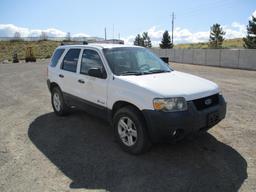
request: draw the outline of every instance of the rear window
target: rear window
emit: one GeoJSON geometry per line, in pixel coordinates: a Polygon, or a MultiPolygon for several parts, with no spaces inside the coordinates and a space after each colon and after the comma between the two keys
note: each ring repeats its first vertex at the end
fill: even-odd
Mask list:
{"type": "Polygon", "coordinates": [[[62,63],[62,69],[68,71],[72,72],[76,72],[77,66],[78,61],[81,49],[70,49],[65,56],[62,63]]]}
{"type": "Polygon", "coordinates": [[[64,51],[64,49],[57,49],[54,53],[53,57],[52,57],[50,65],[51,67],[55,67],[57,64],[64,51]]]}

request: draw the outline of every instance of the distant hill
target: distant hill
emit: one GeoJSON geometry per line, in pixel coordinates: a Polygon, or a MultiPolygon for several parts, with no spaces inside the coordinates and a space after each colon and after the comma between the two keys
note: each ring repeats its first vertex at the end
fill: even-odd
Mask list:
{"type": "MultiPolygon", "coordinates": [[[[228,49],[235,48],[243,48],[243,46],[244,42],[242,38],[237,38],[233,39],[230,39],[224,40],[223,44],[223,48],[230,48],[228,49]]],[[[198,49],[203,49],[208,48],[208,43],[206,42],[202,43],[198,43],[184,44],[179,44],[174,46],[174,48],[187,49],[193,49],[191,48],[198,49]]]]}
{"type": "Polygon", "coordinates": [[[20,60],[22,59],[25,60],[26,48],[31,46],[37,59],[48,58],[50,58],[55,48],[60,45],[60,42],[58,41],[0,41],[0,62],[4,60],[7,60],[12,61],[12,58],[15,51],[16,51],[20,60]]]}
{"type": "MultiPolygon", "coordinates": [[[[32,47],[34,55],[35,55],[36,59],[50,58],[55,48],[61,44],[61,41],[51,40],[38,40],[34,41],[29,39],[28,41],[24,40],[20,40],[16,41],[12,40],[7,40],[5,39],[1,41],[1,37],[0,40],[0,62],[7,60],[12,61],[15,51],[18,55],[18,59],[20,60],[24,60],[26,55],[26,51],[27,47],[32,47]]],[[[108,43],[114,41],[112,42],[120,43],[120,40],[112,39],[110,39],[106,41],[105,42],[103,38],[93,37],[89,37],[85,38],[81,37],[74,37],[76,38],[72,38],[73,42],[64,42],[67,44],[71,43],[72,44],[76,43],[78,44],[82,44],[82,42],[86,40],[88,42],[97,42],[108,43]]]]}

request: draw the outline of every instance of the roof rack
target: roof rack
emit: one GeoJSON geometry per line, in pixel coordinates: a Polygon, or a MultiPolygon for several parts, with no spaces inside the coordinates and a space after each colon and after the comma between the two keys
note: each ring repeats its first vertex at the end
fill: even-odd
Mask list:
{"type": "Polygon", "coordinates": [[[124,44],[124,41],[123,40],[115,39],[111,39],[107,40],[98,40],[94,41],[96,40],[79,41],[63,41],[61,42],[61,46],[66,45],[87,45],[91,43],[100,44],[124,44]]]}
{"type": "Polygon", "coordinates": [[[83,42],[79,41],[63,41],[62,43],[61,41],[61,46],[68,45],[87,45],[90,44],[86,41],[81,41],[83,42]]]}

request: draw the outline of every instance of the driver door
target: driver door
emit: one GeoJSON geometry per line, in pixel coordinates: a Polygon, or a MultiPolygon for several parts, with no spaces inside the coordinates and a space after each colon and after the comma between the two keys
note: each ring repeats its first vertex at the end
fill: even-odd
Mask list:
{"type": "Polygon", "coordinates": [[[91,49],[84,49],[82,54],[79,71],[78,72],[78,77],[79,77],[78,81],[79,86],[78,91],[79,97],[83,99],[90,106],[102,109],[107,107],[107,92],[108,80],[107,76],[101,78],[89,76],[88,73],[89,69],[94,68],[99,68],[106,74],[102,59],[99,52],[95,50],[91,49]]]}

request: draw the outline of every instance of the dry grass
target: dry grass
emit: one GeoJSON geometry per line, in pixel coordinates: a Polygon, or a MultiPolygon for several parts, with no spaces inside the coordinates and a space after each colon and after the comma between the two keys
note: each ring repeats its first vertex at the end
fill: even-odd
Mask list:
{"type": "MultiPolygon", "coordinates": [[[[242,38],[238,38],[234,39],[228,39],[223,42],[223,48],[243,48],[243,46],[244,42],[242,38]]],[[[204,43],[197,43],[185,44],[181,44],[175,45],[175,48],[186,49],[204,49],[208,48],[208,43],[206,42],[204,43]]]]}
{"type": "Polygon", "coordinates": [[[47,58],[51,57],[52,54],[54,50],[60,43],[61,42],[53,41],[0,41],[0,61],[7,60],[12,61],[12,58],[15,51],[17,52],[19,60],[20,59],[21,60],[25,59],[26,49],[28,47],[32,47],[32,48],[37,59],[47,58]]]}

